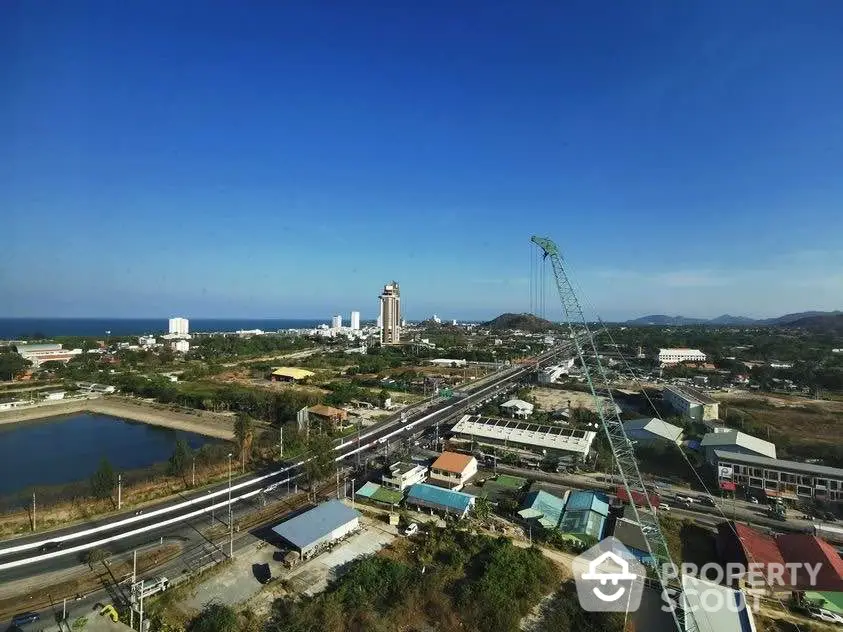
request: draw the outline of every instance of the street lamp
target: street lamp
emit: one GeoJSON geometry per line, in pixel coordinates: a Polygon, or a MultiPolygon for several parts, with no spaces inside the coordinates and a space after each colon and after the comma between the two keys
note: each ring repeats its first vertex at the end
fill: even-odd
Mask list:
{"type": "Polygon", "coordinates": [[[228,458],[228,511],[230,538],[230,554],[229,552],[230,559],[233,559],[233,516],[231,495],[232,475],[232,453],[228,453],[228,458]]]}

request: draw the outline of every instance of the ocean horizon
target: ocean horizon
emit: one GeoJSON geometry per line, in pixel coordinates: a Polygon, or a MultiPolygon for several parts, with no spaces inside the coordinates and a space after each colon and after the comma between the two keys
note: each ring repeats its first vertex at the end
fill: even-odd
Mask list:
{"type": "MultiPolygon", "coordinates": [[[[22,338],[32,338],[37,334],[44,337],[63,336],[105,336],[108,330],[112,336],[123,336],[168,333],[168,318],[0,318],[0,339],[6,340],[22,338]]],[[[256,329],[273,332],[279,330],[312,328],[324,323],[330,325],[330,318],[316,319],[252,318],[198,318],[189,320],[190,333],[229,331],[256,329]]]]}

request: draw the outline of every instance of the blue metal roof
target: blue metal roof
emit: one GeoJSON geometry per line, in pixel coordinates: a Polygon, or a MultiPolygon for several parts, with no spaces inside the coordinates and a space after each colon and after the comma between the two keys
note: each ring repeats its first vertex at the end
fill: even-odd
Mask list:
{"type": "Polygon", "coordinates": [[[604,516],[608,515],[608,499],[605,494],[599,492],[585,491],[574,491],[569,494],[565,508],[565,512],[574,511],[591,510],[604,516]]]}
{"type": "Polygon", "coordinates": [[[271,530],[298,548],[304,550],[326,538],[333,531],[360,517],[360,513],[337,500],[331,500],[276,526],[271,530]]]}
{"type": "Polygon", "coordinates": [[[437,505],[464,512],[470,507],[474,496],[460,492],[422,483],[418,483],[411,486],[406,500],[411,501],[415,500],[437,505]]]}
{"type": "Polygon", "coordinates": [[[540,490],[529,493],[526,497],[522,506],[525,507],[518,513],[525,518],[543,518],[550,524],[557,525],[565,505],[565,500],[543,490],[540,490]]]}

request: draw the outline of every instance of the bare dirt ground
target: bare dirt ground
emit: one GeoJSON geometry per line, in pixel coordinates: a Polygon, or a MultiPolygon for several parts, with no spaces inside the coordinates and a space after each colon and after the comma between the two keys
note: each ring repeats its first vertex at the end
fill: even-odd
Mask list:
{"type": "Polygon", "coordinates": [[[843,402],[822,400],[816,400],[778,395],[750,393],[738,391],[718,396],[721,401],[720,412],[721,418],[737,418],[748,424],[765,424],[772,430],[791,437],[795,443],[824,443],[839,444],[843,431],[843,402]]]}
{"type": "Polygon", "coordinates": [[[542,411],[549,411],[567,408],[569,400],[572,408],[581,408],[596,412],[596,408],[591,394],[577,391],[562,390],[549,388],[533,388],[530,393],[542,411]]]}

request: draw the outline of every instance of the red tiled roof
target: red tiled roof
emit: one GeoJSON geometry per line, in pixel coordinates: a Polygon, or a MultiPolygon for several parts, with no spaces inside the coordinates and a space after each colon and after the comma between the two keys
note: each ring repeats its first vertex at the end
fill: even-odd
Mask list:
{"type": "Polygon", "coordinates": [[[768,564],[772,563],[783,565],[784,560],[775,539],[771,536],[762,533],[742,523],[734,523],[734,528],[748,563],[753,563],[768,564]]]}
{"type": "Polygon", "coordinates": [[[781,534],[775,539],[785,561],[789,563],[799,562],[813,565],[820,564],[820,569],[816,578],[816,585],[811,585],[810,576],[805,568],[800,567],[796,572],[797,585],[800,589],[807,590],[838,592],[843,591],[843,561],[834,547],[824,540],[815,536],[806,534],[781,534]]]}

